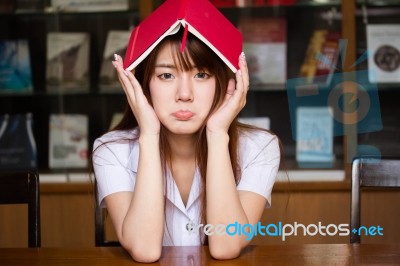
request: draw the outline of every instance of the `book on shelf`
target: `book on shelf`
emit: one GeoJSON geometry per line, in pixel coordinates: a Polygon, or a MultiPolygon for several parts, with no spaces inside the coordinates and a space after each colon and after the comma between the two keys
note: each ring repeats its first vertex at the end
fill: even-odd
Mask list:
{"type": "Polygon", "coordinates": [[[385,24],[375,25],[371,24],[367,26],[367,37],[368,61],[368,71],[369,81],[372,83],[400,83],[400,24],[385,24]]]}
{"type": "Polygon", "coordinates": [[[51,0],[51,7],[56,10],[67,12],[94,12],[115,11],[123,11],[129,9],[129,0],[51,0]]]}
{"type": "MultiPolygon", "coordinates": [[[[241,34],[235,26],[208,0],[184,1],[184,6],[181,0],[167,0],[136,27],[131,34],[124,62],[124,68],[128,70],[134,69],[166,36],[177,33],[182,27],[185,31],[193,34],[209,47],[218,57],[228,65],[233,72],[237,72],[238,66],[238,58],[242,51],[242,38],[241,34]]],[[[181,49],[185,48],[186,39],[183,37],[181,49]]]]}
{"type": "Polygon", "coordinates": [[[11,93],[28,92],[33,90],[33,89],[30,58],[29,45],[27,40],[22,39],[20,40],[6,40],[0,41],[0,93],[11,93]]]}
{"type": "Polygon", "coordinates": [[[320,53],[317,54],[318,61],[315,75],[314,79],[314,83],[319,83],[330,84],[330,83],[335,72],[339,56],[340,51],[339,50],[339,45],[340,33],[334,32],[329,31],[325,37],[325,41],[322,45],[320,53]]]}
{"type": "Polygon", "coordinates": [[[78,92],[85,92],[89,91],[89,48],[90,38],[88,33],[78,32],[68,33],[64,32],[60,33],[50,32],[47,36],[47,50],[46,73],[46,88],[47,92],[67,93],[78,92]]]}
{"type": "Polygon", "coordinates": [[[239,122],[257,127],[269,130],[270,128],[270,118],[268,117],[239,117],[238,120],[239,122]]]}
{"type": "Polygon", "coordinates": [[[60,168],[58,169],[67,168],[83,168],[87,166],[88,132],[88,116],[81,114],[51,114],[49,121],[49,168],[60,168]]]}
{"type": "Polygon", "coordinates": [[[287,56],[287,44],[286,39],[287,37],[286,18],[254,18],[246,17],[239,20],[239,28],[243,35],[243,50],[245,53],[249,69],[251,89],[265,89],[267,85],[283,85],[286,81],[286,74],[287,70],[286,66],[287,56]]]}
{"type": "Polygon", "coordinates": [[[24,114],[8,114],[0,115],[0,170],[12,170],[31,169],[35,169],[37,165],[37,155],[36,144],[32,129],[33,117],[31,113],[26,113],[24,114]]]}
{"type": "Polygon", "coordinates": [[[339,47],[340,33],[333,31],[325,30],[315,30],[309,42],[306,53],[304,61],[300,68],[300,76],[305,78],[305,82],[308,83],[322,84],[329,85],[335,72],[337,64],[340,51],[339,52],[339,47]]]}
{"type": "Polygon", "coordinates": [[[333,120],[332,113],[333,111],[331,107],[306,107],[302,106],[297,108],[296,115],[296,159],[300,166],[312,163],[317,163],[313,167],[321,166],[321,168],[328,166],[331,166],[334,160],[333,147],[333,120]]]}
{"type": "Polygon", "coordinates": [[[108,32],[102,61],[101,66],[99,83],[99,87],[101,92],[119,92],[124,93],[119,80],[117,72],[111,62],[114,60],[114,54],[122,55],[120,56],[125,57],[125,52],[130,35],[130,31],[123,31],[113,30],[108,32]]]}

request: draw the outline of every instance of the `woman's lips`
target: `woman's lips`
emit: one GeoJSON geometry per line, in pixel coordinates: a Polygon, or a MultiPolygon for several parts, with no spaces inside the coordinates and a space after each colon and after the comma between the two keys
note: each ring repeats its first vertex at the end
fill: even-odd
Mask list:
{"type": "Polygon", "coordinates": [[[189,111],[185,111],[182,110],[178,111],[174,113],[173,112],[173,116],[174,116],[179,120],[189,120],[193,115],[193,113],[189,111]]]}

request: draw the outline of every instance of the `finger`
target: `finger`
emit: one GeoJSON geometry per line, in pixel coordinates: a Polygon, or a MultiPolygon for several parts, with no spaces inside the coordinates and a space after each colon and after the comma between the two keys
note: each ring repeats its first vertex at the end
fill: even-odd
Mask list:
{"type": "Polygon", "coordinates": [[[225,105],[228,101],[229,103],[229,99],[232,98],[232,97],[235,92],[235,81],[232,79],[231,78],[228,82],[227,88],[224,99],[222,103],[222,105],[225,105]]]}
{"type": "Polygon", "coordinates": [[[249,88],[249,84],[250,84],[249,80],[249,76],[248,67],[246,59],[244,52],[243,51],[239,57],[239,66],[241,71],[243,83],[245,90],[246,92],[249,88]]]}
{"type": "Polygon", "coordinates": [[[129,80],[127,77],[127,75],[123,67],[123,64],[121,59],[119,55],[114,54],[114,56],[115,60],[113,61],[112,62],[114,66],[118,73],[119,79],[121,81],[122,85],[129,85],[129,80]]]}
{"type": "Polygon", "coordinates": [[[236,74],[236,90],[240,92],[241,95],[245,94],[247,92],[248,82],[249,84],[248,77],[248,71],[245,56],[243,52],[242,52],[239,57],[238,59],[239,61],[239,69],[236,74]]]}
{"type": "Polygon", "coordinates": [[[242,71],[242,69],[239,69],[236,73],[236,87],[235,94],[239,96],[236,97],[242,97],[244,92],[245,92],[243,76],[242,71]]]}
{"type": "MultiPolygon", "coordinates": [[[[119,72],[118,74],[119,80],[122,86],[125,93],[126,98],[131,110],[138,122],[139,122],[139,120],[137,114],[137,101],[135,95],[135,94],[129,80],[123,72],[121,75],[120,71],[122,70],[118,69],[117,71],[119,72]]],[[[116,67],[116,69],[119,67],[115,65],[116,67]]],[[[113,65],[114,63],[116,61],[113,61],[113,65]]]]}
{"type": "Polygon", "coordinates": [[[236,75],[236,80],[237,80],[236,84],[236,88],[235,95],[237,104],[240,109],[245,105],[246,101],[247,89],[243,86],[245,86],[244,84],[243,75],[241,70],[240,69],[236,75]]]}
{"type": "Polygon", "coordinates": [[[239,63],[240,69],[237,71],[236,76],[236,92],[235,90],[236,101],[240,109],[244,107],[246,103],[247,91],[248,91],[249,81],[247,65],[245,59],[244,53],[242,53],[239,58],[239,63]]]}
{"type": "Polygon", "coordinates": [[[229,98],[234,94],[235,90],[235,83],[234,79],[230,79],[228,83],[228,85],[226,93],[226,97],[230,97],[229,98]]]}
{"type": "MultiPolygon", "coordinates": [[[[133,71],[129,71],[125,69],[124,72],[125,75],[128,79],[129,80],[131,85],[132,85],[136,100],[138,97],[143,100],[144,96],[141,85],[138,81],[134,75],[134,69],[133,71]]],[[[116,59],[122,67],[123,64],[123,60],[121,56],[117,55],[115,55],[115,59],[116,59]]]]}
{"type": "MultiPolygon", "coordinates": [[[[123,59],[120,55],[116,54],[114,54],[114,56],[115,60],[117,60],[123,67],[123,59]]],[[[131,71],[134,76],[135,72],[135,69],[131,70],[130,73],[131,71]]],[[[128,71],[127,69],[126,71],[128,71]]]]}
{"type": "Polygon", "coordinates": [[[133,89],[133,85],[129,79],[127,75],[128,74],[127,71],[124,70],[122,64],[122,59],[120,56],[116,55],[113,56],[115,56],[115,60],[112,62],[118,73],[119,80],[128,98],[134,102],[135,102],[135,94],[133,89]]]}
{"type": "Polygon", "coordinates": [[[132,72],[125,70],[126,75],[130,82],[133,88],[134,96],[135,94],[135,99],[138,101],[147,101],[147,99],[144,94],[142,88],[141,84],[138,81],[132,72]]]}

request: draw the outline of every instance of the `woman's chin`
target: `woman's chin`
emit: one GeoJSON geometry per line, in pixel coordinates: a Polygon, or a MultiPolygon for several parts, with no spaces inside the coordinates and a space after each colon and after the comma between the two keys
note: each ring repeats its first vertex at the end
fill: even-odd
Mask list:
{"type": "Polygon", "coordinates": [[[197,133],[200,128],[200,124],[199,126],[196,126],[192,124],[186,123],[188,124],[169,126],[165,126],[170,133],[176,135],[192,135],[197,133]]]}

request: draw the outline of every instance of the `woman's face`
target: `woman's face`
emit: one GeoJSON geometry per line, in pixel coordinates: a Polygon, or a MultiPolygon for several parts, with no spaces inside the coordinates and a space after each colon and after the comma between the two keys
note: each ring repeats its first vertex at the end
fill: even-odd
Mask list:
{"type": "Polygon", "coordinates": [[[154,74],[151,77],[149,86],[152,101],[155,112],[161,123],[173,134],[193,134],[197,132],[205,120],[211,108],[215,93],[215,78],[208,70],[193,68],[188,71],[184,71],[175,63],[179,60],[174,60],[171,45],[168,44],[161,48],[156,59],[154,74]]]}

